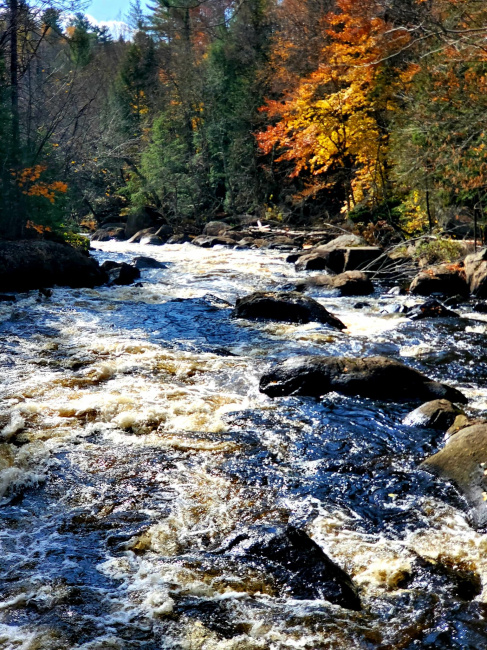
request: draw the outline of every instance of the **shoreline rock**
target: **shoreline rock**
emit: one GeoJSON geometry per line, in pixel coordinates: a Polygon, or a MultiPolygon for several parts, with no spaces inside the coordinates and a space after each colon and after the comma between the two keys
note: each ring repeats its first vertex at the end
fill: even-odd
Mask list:
{"type": "Polygon", "coordinates": [[[446,481],[454,483],[457,488],[464,496],[471,510],[472,519],[477,526],[487,526],[487,422],[467,427],[454,434],[448,441],[444,448],[421,463],[419,467],[446,481]]]}
{"type": "Polygon", "coordinates": [[[21,240],[17,241],[0,241],[0,291],[24,291],[55,286],[68,286],[74,288],[93,287],[101,285],[107,281],[107,277],[96,260],[69,245],[45,240],[21,240]]]}

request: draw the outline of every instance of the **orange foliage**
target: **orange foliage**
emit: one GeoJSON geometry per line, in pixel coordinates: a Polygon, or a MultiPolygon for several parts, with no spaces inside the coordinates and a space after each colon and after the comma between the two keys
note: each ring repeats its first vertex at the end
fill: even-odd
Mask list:
{"type": "Polygon", "coordinates": [[[17,183],[22,189],[22,194],[29,196],[38,196],[46,198],[50,203],[54,203],[57,194],[63,194],[67,192],[69,186],[64,182],[60,181],[56,181],[49,183],[40,180],[41,175],[48,168],[44,165],[37,165],[33,167],[26,168],[18,172],[11,172],[15,178],[17,183]]]}
{"type": "Polygon", "coordinates": [[[277,149],[278,155],[276,162],[289,161],[295,166],[290,176],[297,176],[304,172],[315,176],[336,170],[342,170],[342,176],[346,176],[347,208],[365,200],[374,202],[382,199],[387,173],[388,115],[396,109],[397,86],[400,82],[399,75],[392,73],[386,61],[391,53],[407,44],[409,37],[405,30],[395,30],[392,37],[391,27],[381,15],[383,10],[377,0],[337,0],[339,13],[328,15],[324,38],[326,43],[322,50],[318,69],[302,80],[289,92],[286,100],[269,100],[262,109],[275,124],[268,126],[267,130],[257,134],[258,145],[265,154],[277,149]]]}

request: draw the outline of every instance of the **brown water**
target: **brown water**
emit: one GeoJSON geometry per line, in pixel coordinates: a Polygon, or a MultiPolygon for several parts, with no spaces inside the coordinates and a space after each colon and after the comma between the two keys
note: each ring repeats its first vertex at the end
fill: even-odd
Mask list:
{"type": "Polygon", "coordinates": [[[237,298],[258,289],[290,287],[298,276],[279,252],[203,250],[190,245],[156,247],[111,243],[97,245],[99,259],[130,259],[142,253],[168,263],[168,269],[142,271],[142,286],[80,290],[55,289],[53,298],[39,302],[37,293],[23,294],[14,305],[0,303],[2,393],[0,417],[0,544],[0,649],[94,649],[415,648],[487,648],[487,535],[471,528],[462,501],[453,490],[416,468],[421,460],[444,444],[441,434],[404,425],[401,420],[414,405],[382,403],[330,394],[322,403],[304,398],[269,399],[258,392],[259,378],[270,362],[296,354],[361,355],[383,354],[401,359],[436,378],[460,387],[470,398],[470,413],[484,417],[487,410],[487,356],[485,349],[487,323],[464,308],[459,322],[410,322],[402,316],[380,312],[397,299],[376,294],[364,309],[354,309],[357,300],[314,294],[346,323],[349,330],[338,333],[320,325],[258,324],[230,319],[230,307],[237,298]],[[232,532],[261,523],[289,523],[304,528],[360,586],[363,612],[352,612],[322,600],[295,600],[278,591],[270,573],[249,563],[225,560],[212,551],[232,532]],[[481,594],[467,598],[454,587],[462,570],[481,578],[481,594]]]}

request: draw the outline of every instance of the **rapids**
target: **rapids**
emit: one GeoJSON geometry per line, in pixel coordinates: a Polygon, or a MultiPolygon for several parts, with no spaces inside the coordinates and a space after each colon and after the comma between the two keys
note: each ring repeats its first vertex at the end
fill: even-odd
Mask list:
{"type": "Polygon", "coordinates": [[[322,401],[294,397],[272,400],[259,393],[258,381],[270,362],[297,354],[384,355],[401,359],[436,379],[458,387],[470,397],[469,414],[487,416],[487,318],[464,310],[457,321],[409,321],[402,315],[380,313],[399,299],[378,292],[360,309],[353,308],[358,299],[311,293],[349,327],[341,333],[316,324],[253,323],[229,318],[235,299],[257,290],[291,288],[299,276],[279,252],[197,248],[190,245],[154,247],[111,242],[96,245],[97,258],[129,261],[143,253],[168,264],[168,269],[142,270],[142,285],[78,290],[55,288],[50,300],[33,293],[19,295],[16,304],[0,303],[1,400],[0,405],[0,649],[5,650],[266,649],[487,648],[487,536],[471,527],[462,499],[452,489],[416,467],[444,443],[441,433],[405,426],[402,419],[415,406],[329,395],[322,401]],[[278,522],[301,526],[360,586],[363,611],[349,611],[323,600],[295,600],[277,591],[271,575],[249,564],[227,561],[212,552],[227,536],[248,525],[278,522]],[[472,582],[480,586],[474,594],[464,587],[472,582]]]}

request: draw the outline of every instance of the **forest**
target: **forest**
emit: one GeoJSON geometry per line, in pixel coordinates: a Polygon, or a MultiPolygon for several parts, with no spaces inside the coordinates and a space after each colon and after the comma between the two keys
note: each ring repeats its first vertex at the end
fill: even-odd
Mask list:
{"type": "Polygon", "coordinates": [[[358,233],[379,239],[392,232],[406,238],[436,229],[466,234],[473,223],[483,225],[486,199],[487,6],[480,0],[157,0],[147,9],[135,0],[127,18],[130,29],[125,37],[114,40],[106,30],[92,25],[82,13],[71,13],[69,3],[6,1],[0,7],[0,215],[1,237],[11,239],[26,237],[31,232],[55,232],[74,242],[80,229],[89,232],[104,224],[155,217],[177,229],[199,227],[207,221],[245,214],[309,226],[324,221],[352,221],[358,233]]]}

